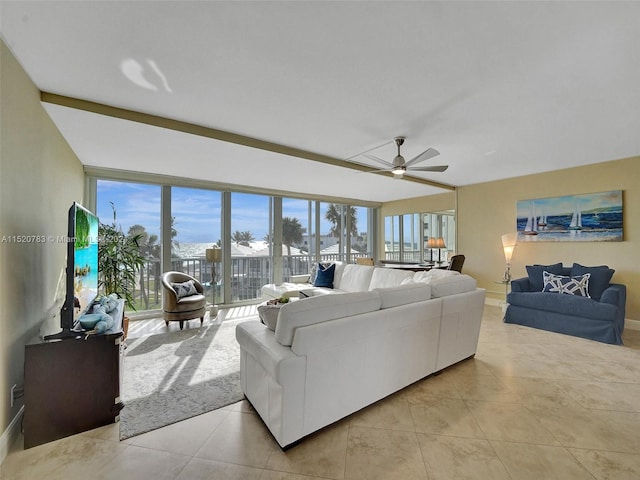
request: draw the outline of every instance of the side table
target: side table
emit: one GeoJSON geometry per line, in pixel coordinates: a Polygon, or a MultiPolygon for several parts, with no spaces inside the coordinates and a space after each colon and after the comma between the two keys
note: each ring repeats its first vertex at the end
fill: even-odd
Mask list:
{"type": "Polygon", "coordinates": [[[502,279],[498,281],[494,281],[494,283],[504,285],[505,289],[505,297],[504,302],[501,302],[501,305],[503,313],[505,313],[508,304],[507,303],[507,296],[509,292],[509,289],[511,281],[509,280],[502,279]]]}

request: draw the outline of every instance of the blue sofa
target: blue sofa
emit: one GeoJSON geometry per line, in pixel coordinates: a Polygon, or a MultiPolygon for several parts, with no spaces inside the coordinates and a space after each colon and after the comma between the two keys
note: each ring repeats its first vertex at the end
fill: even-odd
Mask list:
{"type": "MultiPolygon", "coordinates": [[[[507,297],[508,306],[505,313],[504,322],[523,325],[564,334],[576,336],[611,344],[621,345],[624,327],[626,296],[626,285],[609,283],[614,271],[606,266],[587,267],[574,263],[572,267],[565,267],[559,263],[552,265],[535,265],[527,266],[528,276],[511,281],[511,291],[507,297]],[[547,272],[547,279],[555,275],[564,277],[565,284],[571,277],[584,280],[584,274],[589,273],[584,284],[588,283],[588,295],[584,296],[587,292],[576,292],[579,294],[556,293],[558,289],[545,282],[545,276],[543,272],[547,272]]],[[[574,286],[580,282],[573,281],[574,286]]]]}

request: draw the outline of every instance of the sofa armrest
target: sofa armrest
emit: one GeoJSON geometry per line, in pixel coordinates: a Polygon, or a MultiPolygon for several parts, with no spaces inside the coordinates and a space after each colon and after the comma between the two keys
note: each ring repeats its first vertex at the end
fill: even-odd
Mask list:
{"type": "Polygon", "coordinates": [[[280,345],[276,340],[272,332],[258,320],[251,320],[240,323],[236,326],[236,337],[241,349],[247,351],[262,367],[271,377],[282,386],[292,379],[296,379],[294,383],[302,384],[304,375],[304,367],[307,358],[294,354],[290,348],[280,345]]]}
{"type": "Polygon", "coordinates": [[[162,295],[163,310],[171,312],[176,310],[177,306],[179,300],[175,291],[169,282],[164,277],[161,277],[161,282],[164,288],[162,295]]]}
{"type": "Polygon", "coordinates": [[[512,280],[511,285],[511,292],[531,292],[531,286],[528,277],[524,277],[518,279],[512,280]]]}
{"type": "Polygon", "coordinates": [[[610,284],[603,292],[600,298],[600,303],[607,303],[621,307],[624,309],[626,301],[626,286],[619,284],[610,284]]]}
{"type": "Polygon", "coordinates": [[[600,299],[600,303],[606,303],[614,305],[617,307],[617,313],[615,321],[619,329],[620,335],[624,330],[624,325],[626,310],[626,286],[621,284],[610,284],[604,291],[600,299]]]}

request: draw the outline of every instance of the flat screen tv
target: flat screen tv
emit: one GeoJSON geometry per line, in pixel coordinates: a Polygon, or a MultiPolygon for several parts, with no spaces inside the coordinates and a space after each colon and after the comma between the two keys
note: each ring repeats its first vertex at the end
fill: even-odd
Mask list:
{"type": "Polygon", "coordinates": [[[60,312],[60,322],[61,332],[44,337],[48,340],[76,336],[82,332],[78,322],[79,317],[91,307],[98,293],[98,231],[99,221],[98,217],[74,201],[68,212],[66,274],[66,287],[65,300],[60,312]]]}

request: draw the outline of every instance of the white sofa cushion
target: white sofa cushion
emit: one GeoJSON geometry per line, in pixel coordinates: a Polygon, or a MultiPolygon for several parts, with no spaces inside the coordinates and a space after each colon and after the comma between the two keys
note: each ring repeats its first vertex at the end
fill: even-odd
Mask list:
{"type": "Polygon", "coordinates": [[[379,294],[382,302],[381,308],[384,309],[421,301],[429,300],[431,297],[431,286],[424,283],[413,283],[401,286],[382,288],[377,288],[373,290],[379,294]]]}
{"type": "Polygon", "coordinates": [[[338,290],[326,287],[313,287],[301,290],[299,293],[299,298],[305,298],[322,295],[344,293],[340,290],[338,290]]]}
{"type": "Polygon", "coordinates": [[[418,271],[413,274],[413,282],[419,282],[430,283],[431,280],[438,278],[460,275],[460,272],[454,271],[452,270],[438,269],[435,268],[427,271],[418,271]]]}
{"type": "Polygon", "coordinates": [[[348,316],[379,310],[381,306],[381,299],[379,294],[375,292],[355,292],[341,295],[323,295],[311,297],[283,305],[279,312],[275,334],[276,340],[282,345],[288,346],[292,344],[296,328],[348,316]]]}
{"type": "Polygon", "coordinates": [[[286,282],[280,285],[272,284],[266,284],[261,289],[262,296],[269,299],[284,297],[289,298],[298,296],[300,291],[311,288],[311,284],[305,283],[298,283],[286,282]]]}
{"type": "Polygon", "coordinates": [[[369,285],[375,269],[376,267],[352,264],[344,265],[342,274],[337,283],[334,276],[334,289],[338,289],[347,292],[361,292],[369,290],[369,285]]]}
{"type": "Polygon", "coordinates": [[[291,283],[296,284],[309,284],[310,282],[310,274],[304,274],[300,275],[291,275],[290,278],[291,283]]]}
{"type": "Polygon", "coordinates": [[[335,261],[337,262],[332,262],[336,265],[334,273],[334,281],[333,279],[334,288],[339,288],[338,286],[340,285],[344,270],[346,265],[345,263],[340,261],[335,261]]]}
{"type": "Polygon", "coordinates": [[[377,288],[382,288],[393,287],[401,285],[404,280],[412,278],[414,272],[407,270],[397,269],[386,267],[378,267],[380,268],[375,268],[368,289],[373,290],[377,288]]]}
{"type": "Polygon", "coordinates": [[[474,291],[477,287],[476,280],[468,275],[462,274],[457,275],[451,275],[427,279],[429,280],[421,282],[426,283],[431,286],[431,294],[432,298],[437,298],[462,293],[474,291]]]}

